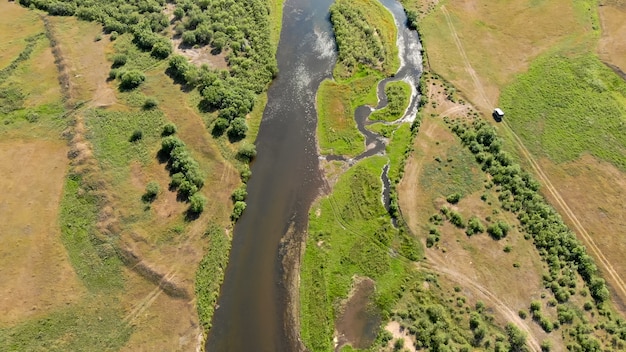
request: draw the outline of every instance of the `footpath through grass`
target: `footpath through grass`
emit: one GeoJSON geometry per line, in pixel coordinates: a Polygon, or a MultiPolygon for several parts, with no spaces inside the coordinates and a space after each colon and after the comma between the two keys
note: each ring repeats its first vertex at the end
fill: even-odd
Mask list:
{"type": "Polygon", "coordinates": [[[536,155],[544,155],[558,163],[572,161],[587,152],[626,171],[626,83],[592,54],[585,54],[572,57],[553,55],[544,56],[533,63],[528,72],[519,76],[514,83],[503,90],[500,103],[507,113],[507,121],[522,138],[529,149],[536,155]]]}

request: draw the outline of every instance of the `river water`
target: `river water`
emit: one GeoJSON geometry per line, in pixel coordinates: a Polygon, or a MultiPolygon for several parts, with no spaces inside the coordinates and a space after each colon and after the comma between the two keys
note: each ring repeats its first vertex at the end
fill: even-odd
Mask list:
{"type": "MultiPolygon", "coordinates": [[[[269,89],[267,103],[257,140],[257,157],[252,166],[253,175],[248,184],[247,208],[235,227],[229,262],[206,346],[208,352],[242,351],[297,351],[299,347],[288,314],[289,293],[284,280],[287,268],[283,267],[283,238],[288,231],[303,235],[308,222],[308,211],[313,200],[319,195],[324,183],[319,167],[315,134],[317,119],[314,96],[322,80],[331,77],[332,68],[336,59],[335,46],[328,11],[333,0],[287,0],[284,6],[283,23],[277,55],[279,74],[269,89]]],[[[404,31],[406,18],[400,4],[393,0],[381,0],[393,14],[399,27],[399,47],[403,66],[392,80],[403,79],[413,86],[413,99],[403,119],[410,121],[417,109],[417,83],[422,69],[416,32],[404,31]]],[[[375,135],[368,135],[368,143],[373,141],[377,146],[359,157],[384,152],[384,140],[375,135]]],[[[383,82],[379,87],[379,107],[386,104],[383,82]]],[[[363,107],[368,111],[358,124],[362,127],[371,109],[363,107]]],[[[358,111],[355,118],[361,118],[358,111]]]]}
{"type": "Polygon", "coordinates": [[[284,6],[283,25],[277,55],[279,75],[268,90],[268,101],[257,139],[257,157],[252,166],[252,176],[248,184],[247,208],[235,227],[231,253],[223,284],[207,342],[207,351],[223,352],[228,351],[295,351],[297,344],[289,338],[292,327],[288,326],[286,317],[288,293],[285,287],[281,255],[281,238],[293,226],[296,233],[302,233],[306,228],[310,205],[323,185],[318,160],[315,136],[316,123],[315,94],[321,81],[330,76],[335,59],[335,47],[327,12],[333,0],[287,0],[284,6]]]}

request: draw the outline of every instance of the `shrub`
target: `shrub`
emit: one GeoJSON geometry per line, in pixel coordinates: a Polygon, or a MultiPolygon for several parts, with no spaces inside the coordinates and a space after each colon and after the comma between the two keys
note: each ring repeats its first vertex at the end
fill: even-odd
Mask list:
{"type": "Polygon", "coordinates": [[[499,240],[507,236],[508,232],[510,228],[508,224],[504,222],[500,221],[497,221],[496,223],[488,226],[487,231],[490,236],[495,240],[499,240]]]}
{"type": "Polygon", "coordinates": [[[155,200],[157,196],[160,191],[160,187],[158,183],[154,181],[150,181],[146,186],[145,192],[142,198],[145,202],[151,202],[155,200]]]}
{"type": "Polygon", "coordinates": [[[169,136],[175,134],[177,131],[176,125],[172,123],[168,123],[163,127],[162,136],[169,136]]]}
{"type": "Polygon", "coordinates": [[[458,203],[461,198],[461,195],[458,193],[454,193],[449,195],[448,195],[446,199],[448,203],[454,204],[458,203]]]}
{"type": "Polygon", "coordinates": [[[238,220],[241,216],[246,207],[246,203],[242,201],[236,201],[234,205],[233,212],[232,211],[231,219],[234,221],[238,220]]]}
{"type": "Polygon", "coordinates": [[[466,232],[467,236],[471,236],[478,233],[482,233],[486,230],[485,229],[479,218],[475,217],[477,216],[473,216],[469,219],[466,232]]]}
{"type": "Polygon", "coordinates": [[[246,185],[244,184],[243,184],[232,193],[231,198],[234,202],[240,201],[244,201],[246,199],[247,195],[246,185]]]}
{"type": "Polygon", "coordinates": [[[207,200],[206,199],[203,195],[199,193],[195,193],[189,198],[190,204],[189,210],[191,213],[198,214],[202,213],[206,204],[207,200]]]}
{"type": "Polygon", "coordinates": [[[164,59],[168,57],[172,52],[172,47],[169,41],[159,41],[152,47],[151,54],[153,56],[160,59],[164,59]]]}
{"type": "Polygon", "coordinates": [[[249,162],[256,156],[257,152],[256,153],[256,148],[254,144],[243,144],[239,149],[238,153],[238,157],[243,160],[249,162]]]}
{"type": "Polygon", "coordinates": [[[450,214],[449,219],[452,224],[459,228],[464,228],[465,226],[465,222],[461,214],[455,211],[450,211],[450,214]]]}
{"type": "Polygon", "coordinates": [[[248,128],[244,118],[240,118],[238,117],[233,120],[230,125],[228,132],[229,137],[234,140],[239,140],[244,138],[247,132],[248,128]]]}
{"type": "Polygon", "coordinates": [[[114,31],[113,30],[110,34],[110,39],[111,41],[115,41],[118,37],[119,36],[118,32],[114,31]]]}
{"type": "Polygon", "coordinates": [[[132,134],[129,139],[130,142],[136,142],[142,139],[143,137],[143,132],[140,130],[134,130],[132,134]]]}
{"type": "Polygon", "coordinates": [[[113,68],[117,68],[125,65],[127,61],[127,56],[123,54],[115,54],[113,58],[113,62],[112,66],[113,68]]]}
{"type": "Polygon", "coordinates": [[[135,70],[125,71],[121,76],[121,83],[120,87],[124,89],[133,89],[137,87],[144,82],[146,77],[141,71],[135,70]]]}
{"type": "Polygon", "coordinates": [[[145,101],[143,105],[143,109],[147,110],[151,110],[157,107],[158,105],[158,101],[157,99],[152,97],[148,97],[145,101]]]}

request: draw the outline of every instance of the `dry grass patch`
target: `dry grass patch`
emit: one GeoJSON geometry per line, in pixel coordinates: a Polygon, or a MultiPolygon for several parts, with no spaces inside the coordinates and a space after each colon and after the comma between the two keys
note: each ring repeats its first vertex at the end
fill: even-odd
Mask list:
{"type": "Polygon", "coordinates": [[[37,14],[22,7],[14,2],[4,1],[0,3],[0,33],[3,33],[0,37],[0,70],[12,62],[26,46],[25,39],[30,36],[44,31],[43,23],[39,19],[37,14]]]}
{"type": "Polygon", "coordinates": [[[96,23],[80,21],[72,17],[54,17],[50,16],[49,20],[53,27],[53,34],[59,42],[59,46],[71,78],[70,93],[71,98],[80,101],[91,100],[92,106],[108,106],[116,103],[115,91],[107,82],[110,65],[105,56],[112,50],[112,44],[106,39],[97,41],[94,39],[102,33],[102,26],[96,23]]]}
{"type": "Polygon", "coordinates": [[[623,39],[626,38],[626,3],[618,0],[609,0],[599,7],[599,11],[602,27],[602,36],[599,42],[598,52],[603,60],[619,67],[626,72],[626,41],[623,39]]]}
{"type": "MultiPolygon", "coordinates": [[[[582,225],[589,233],[600,250],[618,273],[626,273],[626,263],[623,259],[626,255],[626,245],[624,234],[626,227],[626,176],[613,165],[586,154],[575,161],[556,165],[547,159],[541,159],[540,164],[549,175],[551,180],[582,225]]],[[[611,283],[611,276],[605,275],[606,279],[611,283]]],[[[566,222],[570,219],[566,217],[566,222]]],[[[621,302],[623,306],[626,302],[621,302]]]]}
{"type": "Polygon", "coordinates": [[[67,148],[62,141],[31,141],[5,140],[0,145],[0,190],[3,196],[0,200],[0,279],[3,284],[0,289],[0,324],[10,324],[30,318],[40,316],[56,308],[75,302],[82,294],[84,290],[77,278],[60,239],[60,230],[57,218],[65,173],[67,166],[67,148]]]}
{"type": "Polygon", "coordinates": [[[444,11],[440,8],[433,11],[423,19],[421,25],[425,47],[429,58],[429,63],[433,70],[443,75],[462,91],[465,96],[484,111],[490,110],[497,100],[500,88],[512,81],[516,74],[525,71],[532,59],[562,42],[574,42],[585,40],[592,31],[592,25],[589,19],[580,16],[573,3],[565,0],[528,2],[524,0],[516,0],[498,3],[480,0],[451,0],[444,5],[449,13],[450,25],[444,11]],[[475,71],[487,101],[483,99],[470,73],[471,69],[475,71]],[[460,53],[454,38],[455,31],[465,52],[465,57],[460,53]]]}
{"type": "MultiPolygon", "coordinates": [[[[461,154],[470,152],[461,149],[460,143],[439,118],[425,117],[415,142],[413,154],[408,159],[403,180],[398,187],[399,200],[403,215],[412,231],[424,244],[430,228],[429,217],[438,212],[441,207],[446,206],[460,213],[465,220],[475,215],[486,226],[491,222],[502,220],[512,225],[517,223],[514,215],[500,212],[496,192],[482,188],[484,176],[472,159],[464,160],[461,154]],[[454,189],[464,194],[459,203],[455,205],[448,204],[444,198],[454,189]],[[469,164],[470,171],[459,170],[459,164],[469,164]],[[474,173],[469,179],[457,176],[474,173]],[[487,194],[486,201],[481,200],[482,194],[487,194]]],[[[527,308],[532,299],[538,299],[542,290],[541,284],[542,262],[531,242],[524,239],[523,235],[513,228],[505,239],[495,241],[485,233],[468,237],[464,231],[447,222],[440,226],[436,226],[441,235],[440,242],[425,251],[428,262],[434,266],[434,270],[461,287],[471,301],[485,300],[488,307],[492,307],[499,323],[504,324],[516,316],[518,310],[527,308]],[[508,253],[503,250],[508,245],[512,250],[508,253]],[[497,297],[499,300],[490,300],[490,296],[497,297]]],[[[537,324],[526,321],[525,325],[537,342],[547,336],[537,324]]]]}

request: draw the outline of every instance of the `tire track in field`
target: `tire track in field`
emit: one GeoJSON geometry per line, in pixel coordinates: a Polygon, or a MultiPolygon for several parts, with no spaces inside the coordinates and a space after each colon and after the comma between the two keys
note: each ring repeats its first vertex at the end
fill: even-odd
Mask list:
{"type": "Polygon", "coordinates": [[[442,258],[434,256],[429,256],[429,260],[433,262],[434,266],[427,263],[421,263],[422,266],[428,269],[446,276],[464,286],[472,289],[477,292],[495,307],[504,317],[517,326],[527,334],[527,344],[530,349],[536,352],[542,351],[539,343],[529,327],[524,320],[519,317],[518,313],[514,312],[507,304],[503,302],[492,292],[472,279],[463,274],[447,268],[442,258]]]}
{"type": "Polygon", "coordinates": [[[512,129],[505,120],[503,123],[506,128],[511,134],[523,155],[529,162],[531,166],[540,179],[559,206],[573,225],[576,231],[582,239],[588,249],[589,248],[600,262],[601,267],[609,274],[615,287],[623,300],[626,302],[626,285],[620,276],[599,248],[571,209],[551,182],[541,167],[528,150],[523,143],[521,139],[512,129]]]}
{"type": "Polygon", "coordinates": [[[453,24],[449,13],[444,4],[440,8],[446,19],[446,21],[451,32],[454,41],[461,56],[464,65],[466,70],[469,74],[481,99],[483,100],[486,105],[486,107],[490,108],[492,104],[490,102],[484,90],[484,86],[481,84],[480,80],[475,71],[471,65],[463,46],[458,36],[458,34],[453,24]]]}

